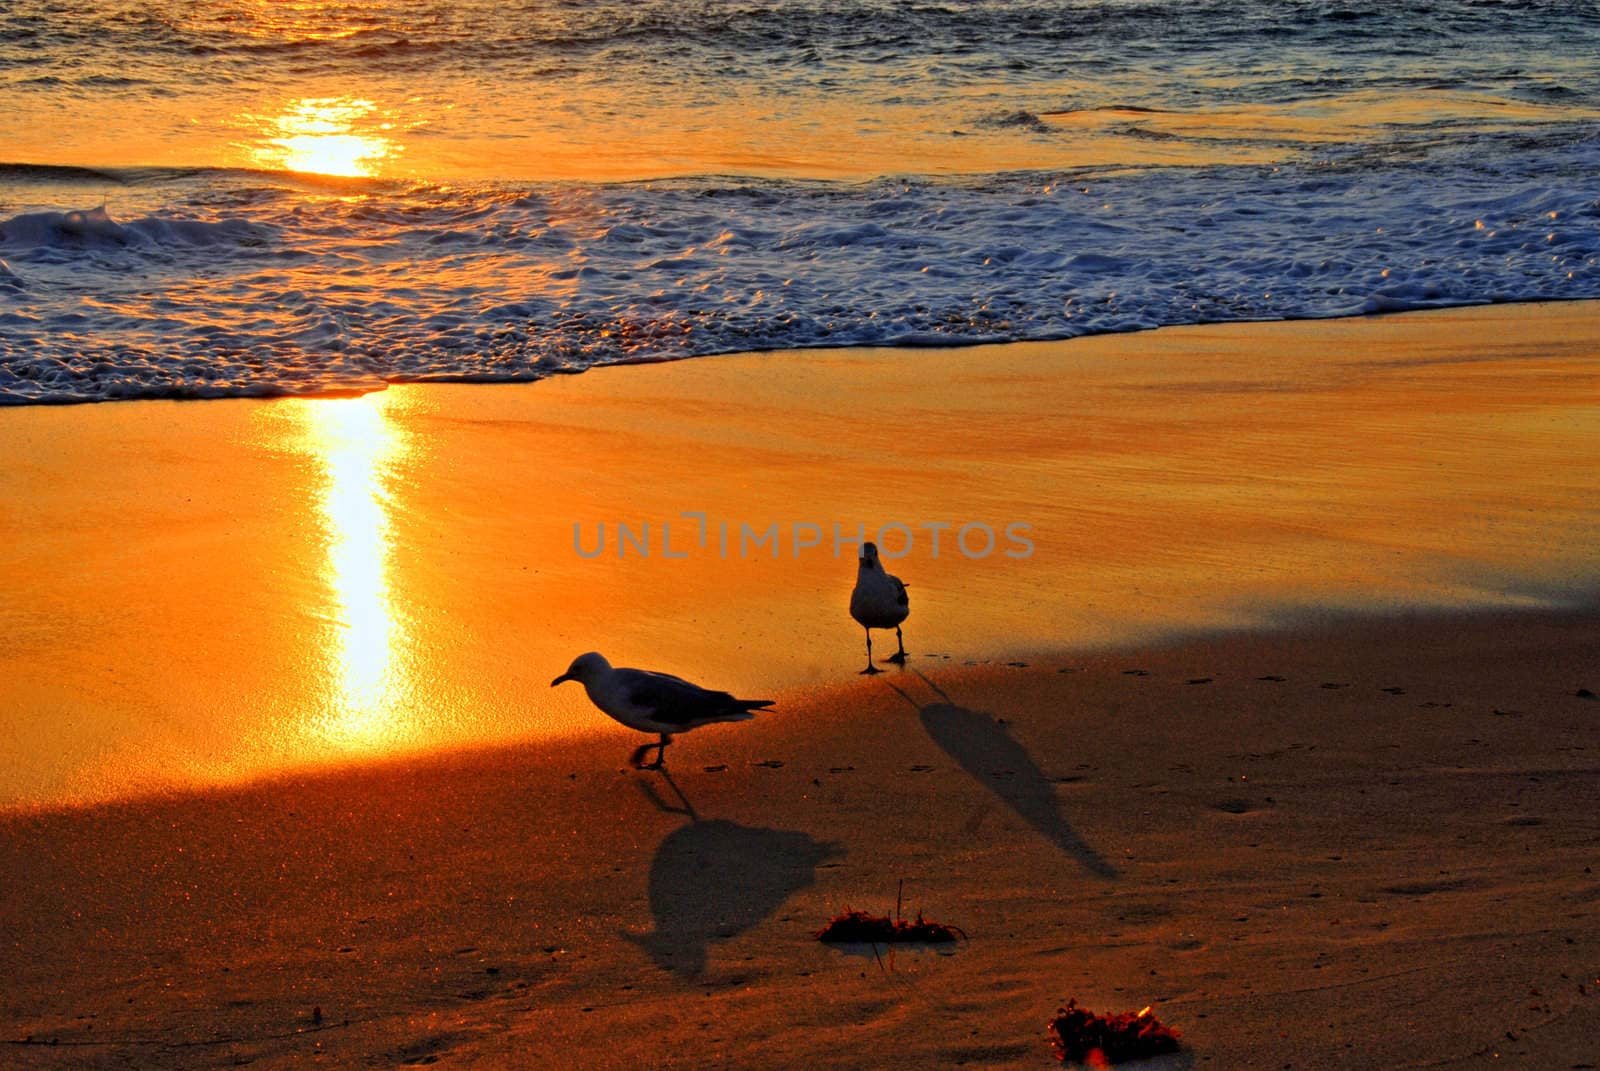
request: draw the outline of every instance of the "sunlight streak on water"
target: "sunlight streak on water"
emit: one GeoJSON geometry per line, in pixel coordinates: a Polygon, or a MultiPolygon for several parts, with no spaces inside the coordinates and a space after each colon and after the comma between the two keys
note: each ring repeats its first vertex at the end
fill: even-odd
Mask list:
{"type": "Polygon", "coordinates": [[[328,741],[356,750],[376,750],[395,743],[406,735],[402,702],[410,687],[403,649],[408,640],[390,583],[392,547],[392,502],[387,483],[392,466],[405,454],[405,443],[386,413],[391,398],[387,391],[356,398],[309,399],[300,404],[308,446],[323,470],[324,480],[318,506],[326,546],[325,581],[331,592],[334,618],[325,650],[329,700],[318,730],[328,741]]]}
{"type": "Polygon", "coordinates": [[[394,125],[384,119],[372,101],[348,96],[328,98],[303,98],[289,102],[274,116],[243,116],[244,123],[256,131],[259,141],[246,147],[250,163],[261,168],[348,177],[371,177],[377,175],[382,165],[403,150],[399,143],[387,133],[394,125]]]}
{"type": "Polygon", "coordinates": [[[265,40],[329,41],[347,38],[382,21],[389,4],[384,0],[348,0],[332,6],[324,0],[239,0],[234,5],[199,9],[185,12],[186,20],[196,26],[212,28],[265,40]]]}

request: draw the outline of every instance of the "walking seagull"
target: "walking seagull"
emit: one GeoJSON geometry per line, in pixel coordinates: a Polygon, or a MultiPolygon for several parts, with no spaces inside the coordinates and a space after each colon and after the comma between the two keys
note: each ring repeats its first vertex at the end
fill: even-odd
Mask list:
{"type": "Polygon", "coordinates": [[[895,628],[899,651],[886,660],[903,665],[906,659],[900,625],[910,613],[906,587],[899,578],[885,572],[879,560],[877,546],[871,542],[864,542],[861,549],[856,583],[851,595],[850,614],[866,631],[867,665],[862,674],[874,674],[880,672],[872,662],[871,629],[895,628]]]}
{"type": "Polygon", "coordinates": [[[601,654],[590,651],[575,658],[566,672],[551,681],[552,688],[570,679],[582,683],[591,702],[603,712],[625,726],[642,732],[659,734],[659,742],[642,745],[633,752],[630,760],[636,769],[663,769],[665,749],[672,741],[672,735],[712,723],[751,720],[755,711],[771,707],[773,700],[742,700],[726,692],[708,690],[670,674],[627,668],[613,668],[601,654]],[[643,763],[644,756],[654,748],[657,754],[654,763],[643,763]]]}

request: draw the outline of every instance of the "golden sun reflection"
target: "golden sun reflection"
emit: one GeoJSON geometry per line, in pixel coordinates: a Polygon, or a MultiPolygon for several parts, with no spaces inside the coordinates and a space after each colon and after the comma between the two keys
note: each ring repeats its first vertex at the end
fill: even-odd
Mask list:
{"type": "MultiPolygon", "coordinates": [[[[384,14],[385,0],[346,0],[341,5],[340,17],[330,19],[326,0],[236,0],[227,12],[226,28],[229,32],[245,34],[259,38],[298,41],[320,41],[354,36],[365,25],[384,14]]],[[[195,18],[203,19],[206,13],[197,11],[195,18]]]]}
{"type": "Polygon", "coordinates": [[[330,740],[348,746],[376,749],[395,742],[402,728],[400,702],[406,690],[404,659],[399,656],[404,636],[388,583],[392,541],[391,500],[386,484],[388,471],[404,452],[403,440],[386,414],[389,392],[379,392],[356,398],[306,400],[304,411],[308,444],[323,470],[324,480],[319,504],[326,548],[325,577],[332,594],[333,636],[328,646],[329,703],[324,727],[330,740]]]}
{"type": "Polygon", "coordinates": [[[402,151],[398,142],[390,134],[395,124],[385,120],[372,101],[350,97],[304,98],[290,102],[277,115],[243,117],[256,136],[247,151],[254,165],[266,168],[344,177],[371,177],[378,174],[384,162],[402,151]]]}

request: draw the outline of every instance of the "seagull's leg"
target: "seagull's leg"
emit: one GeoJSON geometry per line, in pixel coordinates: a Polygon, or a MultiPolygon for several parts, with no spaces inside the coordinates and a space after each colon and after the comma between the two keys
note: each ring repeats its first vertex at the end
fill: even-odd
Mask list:
{"type": "Polygon", "coordinates": [[[644,744],[635,749],[630,756],[630,761],[635,769],[644,769],[651,768],[643,764],[644,755],[657,744],[644,744]]]}
{"type": "Polygon", "coordinates": [[[653,747],[657,750],[657,756],[655,762],[639,767],[643,769],[660,770],[664,768],[664,748],[671,743],[671,735],[662,732],[658,743],[644,746],[640,751],[646,751],[653,747]]]}
{"type": "Polygon", "coordinates": [[[872,648],[870,632],[870,628],[865,628],[866,634],[867,660],[867,666],[861,673],[862,675],[882,673],[872,662],[872,648]]]}
{"type": "Polygon", "coordinates": [[[900,626],[896,625],[896,630],[897,644],[899,645],[899,649],[896,654],[889,657],[886,661],[903,665],[907,659],[907,655],[904,649],[900,626]]]}
{"type": "Polygon", "coordinates": [[[655,798],[653,793],[649,793],[657,806],[664,810],[674,813],[680,813],[689,817],[693,823],[699,821],[697,812],[682,790],[673,779],[669,771],[663,768],[659,771],[662,778],[676,795],[682,807],[666,807],[661,800],[655,798]]]}

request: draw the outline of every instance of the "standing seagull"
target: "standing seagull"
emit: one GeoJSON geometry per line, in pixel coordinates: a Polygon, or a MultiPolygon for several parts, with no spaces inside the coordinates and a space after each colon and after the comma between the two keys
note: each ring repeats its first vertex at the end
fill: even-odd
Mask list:
{"type": "Polygon", "coordinates": [[[627,668],[613,668],[602,655],[591,651],[575,658],[566,672],[551,681],[552,688],[568,680],[580,681],[593,705],[620,723],[637,731],[660,734],[659,743],[642,745],[633,752],[630,760],[636,769],[661,769],[664,765],[664,749],[672,742],[672,735],[712,723],[751,720],[754,712],[771,706],[774,700],[740,700],[725,692],[708,690],[670,674],[627,668]],[[652,748],[657,750],[656,760],[646,765],[642,759],[652,748]]]}
{"type": "Polygon", "coordinates": [[[877,547],[872,541],[862,544],[856,583],[851,595],[850,614],[866,631],[867,665],[862,674],[874,674],[880,672],[872,662],[871,629],[895,628],[899,651],[886,660],[903,665],[906,659],[900,625],[910,613],[906,587],[899,578],[885,572],[879,560],[877,547]]]}

